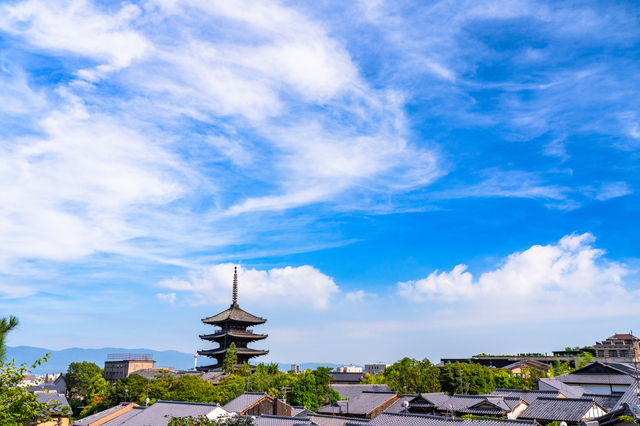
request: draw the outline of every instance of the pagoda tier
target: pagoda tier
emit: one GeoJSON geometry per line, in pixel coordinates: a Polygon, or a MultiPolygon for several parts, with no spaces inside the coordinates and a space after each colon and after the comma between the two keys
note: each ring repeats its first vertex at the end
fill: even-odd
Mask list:
{"type": "Polygon", "coordinates": [[[245,328],[250,326],[262,324],[266,322],[266,319],[255,316],[239,308],[238,304],[234,302],[229,309],[211,317],[203,319],[202,322],[206,324],[215,325],[221,327],[222,329],[237,328],[245,328]]]}
{"type": "Polygon", "coordinates": [[[233,339],[233,341],[243,341],[247,343],[260,340],[266,339],[269,335],[259,334],[255,334],[250,331],[228,331],[222,330],[212,334],[202,335],[198,336],[203,340],[213,341],[219,343],[224,342],[222,341],[233,339]]]}
{"type": "Polygon", "coordinates": [[[199,355],[205,356],[216,359],[217,363],[208,366],[198,367],[199,371],[207,371],[221,368],[225,357],[230,348],[231,344],[235,345],[237,353],[237,361],[239,365],[249,361],[251,358],[268,354],[268,351],[252,349],[247,347],[248,344],[254,341],[266,339],[268,335],[256,334],[246,328],[265,323],[266,319],[255,316],[241,309],[237,302],[237,267],[234,273],[233,290],[233,301],[230,308],[216,315],[203,319],[203,323],[220,327],[222,329],[210,334],[205,334],[198,336],[203,340],[215,342],[219,344],[219,348],[198,351],[199,355]]]}

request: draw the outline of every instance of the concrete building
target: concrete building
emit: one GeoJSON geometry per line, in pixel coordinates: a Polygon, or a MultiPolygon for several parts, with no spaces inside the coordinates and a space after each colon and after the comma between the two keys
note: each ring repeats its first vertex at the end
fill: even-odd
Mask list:
{"type": "Polygon", "coordinates": [[[382,373],[391,365],[387,364],[381,363],[378,363],[374,364],[365,364],[364,371],[365,374],[368,374],[372,376],[382,373]]]}
{"type": "Polygon", "coordinates": [[[343,366],[336,368],[336,372],[343,373],[360,373],[363,371],[361,367],[350,365],[348,366],[343,366]]]}
{"type": "Polygon", "coordinates": [[[640,339],[630,334],[615,334],[604,341],[598,342],[594,345],[595,353],[595,360],[602,362],[617,363],[622,362],[624,363],[640,361],[639,352],[640,347],[639,346],[640,339]]]}
{"type": "Polygon", "coordinates": [[[154,369],[155,362],[151,354],[109,354],[105,362],[104,373],[105,380],[113,384],[119,380],[126,378],[135,371],[146,369],[154,369]]]}

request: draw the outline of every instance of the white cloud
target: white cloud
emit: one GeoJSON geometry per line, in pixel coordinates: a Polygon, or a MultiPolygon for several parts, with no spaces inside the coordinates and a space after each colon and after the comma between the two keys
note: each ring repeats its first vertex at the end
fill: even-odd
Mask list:
{"type": "Polygon", "coordinates": [[[345,296],[345,300],[349,302],[359,302],[365,299],[365,297],[371,296],[375,296],[374,295],[367,293],[363,290],[356,290],[358,291],[348,292],[345,296]]]}
{"type": "Polygon", "coordinates": [[[176,299],[176,293],[169,293],[167,294],[159,293],[155,295],[157,296],[159,300],[166,302],[170,302],[168,303],[174,304],[174,303],[176,299]]]}
{"type": "Polygon", "coordinates": [[[536,245],[521,253],[515,253],[507,257],[499,268],[482,274],[478,279],[474,279],[471,273],[465,272],[467,265],[458,265],[450,272],[433,272],[427,278],[398,284],[398,294],[415,301],[440,300],[455,302],[460,301],[473,301],[477,306],[492,300],[501,302],[512,300],[525,309],[538,301],[548,303],[549,308],[557,302],[561,303],[573,300],[574,306],[587,307],[579,303],[587,298],[593,302],[600,298],[603,303],[628,296],[638,299],[636,292],[628,293],[622,278],[630,272],[624,265],[603,260],[604,251],[593,247],[594,237],[590,233],[580,235],[571,235],[563,237],[558,243],[544,246],[536,245]]]}
{"type": "Polygon", "coordinates": [[[139,217],[150,206],[157,207],[182,196],[184,189],[180,182],[184,178],[180,163],[160,145],[109,117],[88,113],[79,98],[69,96],[67,105],[56,111],[40,122],[41,135],[3,141],[0,151],[0,197],[13,202],[0,205],[0,266],[3,270],[17,258],[65,260],[76,258],[99,250],[122,251],[123,247],[117,248],[118,244],[128,239],[145,235],[149,232],[130,220],[131,216],[139,217]]]}
{"type": "Polygon", "coordinates": [[[625,182],[610,182],[602,185],[598,191],[594,199],[601,201],[605,201],[614,198],[630,194],[632,193],[632,191],[625,182]]]}
{"type": "Polygon", "coordinates": [[[319,309],[327,308],[332,294],[339,292],[339,288],[332,279],[311,266],[276,268],[269,270],[246,269],[240,266],[229,263],[214,266],[203,270],[189,272],[189,280],[180,280],[176,278],[159,282],[159,286],[179,291],[188,291],[194,293],[201,302],[215,304],[230,303],[232,293],[232,280],[235,266],[238,266],[238,286],[239,290],[238,301],[240,305],[245,301],[277,306],[293,306],[301,308],[310,306],[319,309]]]}
{"type": "Polygon", "coordinates": [[[127,67],[132,61],[142,56],[149,47],[145,39],[137,32],[128,28],[130,22],[140,14],[140,9],[136,6],[125,2],[116,14],[98,12],[88,0],[73,0],[69,2],[31,0],[13,5],[4,5],[1,9],[0,28],[15,35],[22,35],[34,45],[40,48],[71,52],[89,57],[104,63],[91,70],[79,70],[78,75],[90,81],[99,79],[107,73],[127,67]]]}

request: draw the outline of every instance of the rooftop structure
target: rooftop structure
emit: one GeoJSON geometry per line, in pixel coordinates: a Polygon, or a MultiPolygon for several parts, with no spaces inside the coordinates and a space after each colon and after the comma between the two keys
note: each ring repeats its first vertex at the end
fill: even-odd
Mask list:
{"type": "Polygon", "coordinates": [[[264,323],[268,320],[253,315],[241,309],[237,302],[238,289],[237,274],[237,267],[234,272],[233,289],[233,298],[230,308],[216,315],[202,320],[203,323],[220,327],[220,329],[211,334],[200,335],[199,337],[204,340],[218,343],[219,347],[214,349],[197,351],[199,355],[205,356],[216,359],[217,363],[196,368],[201,371],[207,371],[221,368],[222,364],[231,344],[234,343],[237,351],[237,360],[240,365],[254,357],[266,355],[269,351],[248,348],[248,344],[254,341],[266,339],[269,335],[256,334],[246,328],[264,323]]]}
{"type": "Polygon", "coordinates": [[[598,342],[594,345],[595,355],[595,360],[605,362],[635,362],[640,361],[640,353],[639,349],[640,339],[630,334],[617,334],[617,333],[605,340],[598,342]]]}

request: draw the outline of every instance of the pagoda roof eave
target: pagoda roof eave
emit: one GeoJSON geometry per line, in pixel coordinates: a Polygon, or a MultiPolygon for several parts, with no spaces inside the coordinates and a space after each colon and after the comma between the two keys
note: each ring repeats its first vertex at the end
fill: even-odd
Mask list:
{"type": "Polygon", "coordinates": [[[200,335],[199,337],[203,340],[213,341],[222,340],[228,337],[240,340],[254,341],[266,339],[269,335],[265,334],[241,333],[229,332],[224,333],[219,333],[200,335]]]}
{"type": "MultiPolygon", "coordinates": [[[[269,353],[269,351],[253,349],[249,348],[236,348],[237,355],[246,356],[256,356],[265,355],[269,353]]],[[[228,352],[229,348],[218,348],[210,350],[204,350],[198,351],[198,355],[209,356],[223,355],[228,352]]]]}
{"type": "Polygon", "coordinates": [[[267,320],[263,318],[255,316],[243,310],[236,303],[228,309],[220,313],[202,320],[202,323],[216,325],[223,324],[229,321],[245,324],[249,324],[256,325],[265,323],[267,320]]]}

